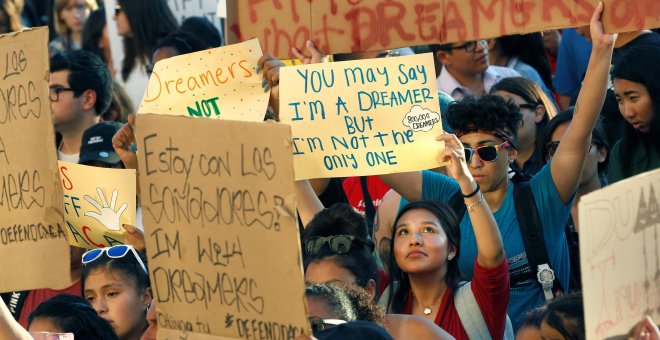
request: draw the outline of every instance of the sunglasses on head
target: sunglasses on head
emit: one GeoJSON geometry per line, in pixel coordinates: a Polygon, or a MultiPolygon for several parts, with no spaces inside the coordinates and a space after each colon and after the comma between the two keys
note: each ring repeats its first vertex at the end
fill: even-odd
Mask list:
{"type": "Polygon", "coordinates": [[[318,236],[312,237],[305,242],[305,250],[307,254],[311,255],[315,255],[319,253],[323,246],[327,243],[333,253],[340,254],[346,253],[350,250],[353,239],[354,241],[354,236],[350,235],[333,235],[335,236],[320,237],[318,236]]]}
{"type": "Polygon", "coordinates": [[[130,245],[117,245],[112,247],[100,248],[95,249],[85,252],[82,256],[82,262],[84,265],[92,262],[96,260],[101,257],[104,253],[110,258],[124,258],[130,251],[134,257],[140,265],[144,272],[148,274],[147,269],[140,257],[137,251],[130,245]]]}
{"type": "Polygon", "coordinates": [[[466,159],[466,163],[470,163],[473,155],[476,153],[479,158],[483,161],[488,162],[493,162],[497,160],[499,152],[502,148],[507,148],[512,145],[507,141],[506,141],[498,145],[482,146],[475,148],[464,147],[465,155],[466,159]]]}
{"type": "Polygon", "coordinates": [[[335,326],[346,323],[346,321],[338,319],[324,319],[317,317],[309,317],[308,319],[310,323],[313,333],[316,333],[335,326]]]}

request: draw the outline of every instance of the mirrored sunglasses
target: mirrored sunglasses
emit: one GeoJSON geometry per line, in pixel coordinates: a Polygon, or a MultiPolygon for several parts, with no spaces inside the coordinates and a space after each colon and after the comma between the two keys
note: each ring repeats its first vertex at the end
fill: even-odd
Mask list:
{"type": "Polygon", "coordinates": [[[322,237],[316,236],[317,237],[312,237],[305,242],[305,250],[307,254],[311,255],[315,255],[319,253],[323,246],[327,243],[333,253],[340,254],[346,253],[350,250],[351,244],[355,237],[351,235],[335,235],[333,236],[322,237]]]}

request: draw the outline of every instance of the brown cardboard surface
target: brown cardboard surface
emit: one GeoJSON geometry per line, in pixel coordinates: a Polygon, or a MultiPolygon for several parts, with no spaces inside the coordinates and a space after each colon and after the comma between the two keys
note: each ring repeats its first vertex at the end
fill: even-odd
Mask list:
{"type": "Polygon", "coordinates": [[[650,315],[653,320],[660,320],[660,217],[660,169],[630,178],[589,194],[581,198],[579,205],[580,237],[580,253],[585,321],[587,339],[605,339],[627,334],[630,329],[646,315],[650,315]]]}
{"type": "MultiPolygon", "coordinates": [[[[307,36],[311,36],[316,45],[329,54],[365,51],[376,51],[409,46],[465,41],[560,28],[588,25],[597,0],[381,0],[326,0],[322,1],[292,0],[273,1],[253,0],[249,1],[227,0],[228,17],[227,26],[227,37],[230,44],[258,37],[266,53],[271,53],[283,59],[293,58],[289,51],[292,46],[302,47],[307,36]]],[[[656,0],[605,0],[604,23],[607,32],[623,32],[647,28],[660,27],[660,3],[656,0]]]]}
{"type": "Polygon", "coordinates": [[[0,257],[5,265],[0,276],[0,292],[51,287],[61,288],[70,284],[70,270],[69,251],[62,209],[62,191],[60,187],[48,88],[49,74],[48,31],[45,27],[0,36],[0,163],[0,257]]]}
{"type": "Polygon", "coordinates": [[[185,117],[144,114],[138,116],[137,131],[141,200],[152,289],[159,316],[159,328],[186,333],[190,340],[200,334],[238,338],[259,332],[278,339],[294,338],[304,332],[309,334],[304,301],[304,287],[298,231],[296,226],[293,164],[290,127],[280,124],[209,120],[202,120],[185,117]]]}

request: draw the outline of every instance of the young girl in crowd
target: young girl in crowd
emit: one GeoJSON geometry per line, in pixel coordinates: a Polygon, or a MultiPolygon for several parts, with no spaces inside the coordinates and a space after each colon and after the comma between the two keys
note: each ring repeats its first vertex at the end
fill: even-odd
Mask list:
{"type": "Polygon", "coordinates": [[[621,114],[628,123],[623,126],[623,132],[621,140],[614,145],[611,156],[612,160],[608,178],[611,183],[660,167],[660,62],[660,47],[653,45],[643,45],[633,48],[619,58],[612,72],[615,96],[618,103],[621,114]]]}
{"type": "Polygon", "coordinates": [[[520,77],[504,78],[490,89],[490,93],[497,95],[511,101],[518,107],[522,117],[522,121],[518,131],[517,156],[514,163],[511,164],[512,168],[516,169],[521,172],[528,178],[530,178],[539,171],[544,163],[539,148],[540,139],[543,129],[549,120],[558,113],[551,99],[543,92],[539,86],[532,81],[528,79],[520,77]]]}
{"type": "Polygon", "coordinates": [[[117,334],[120,340],[130,340],[139,339],[147,328],[146,313],[152,300],[150,283],[146,265],[146,258],[131,246],[125,245],[119,245],[113,247],[90,250],[83,255],[82,290],[83,295],[101,317],[109,321],[117,334]]]}
{"type": "Polygon", "coordinates": [[[96,10],[98,6],[96,0],[56,0],[53,7],[54,11],[54,26],[55,30],[58,35],[55,39],[50,42],[49,49],[51,55],[63,52],[69,52],[74,50],[78,50],[82,48],[82,37],[84,24],[92,11],[96,10]]]}
{"type": "MultiPolygon", "coordinates": [[[[461,144],[465,147],[469,171],[483,191],[484,201],[494,212],[504,243],[504,248],[508,257],[511,280],[511,297],[508,311],[516,330],[525,313],[551,300],[562,290],[567,290],[570,274],[569,254],[564,231],[574,196],[582,174],[582,168],[591,142],[590,136],[599,114],[605,97],[610,62],[615,36],[604,34],[601,19],[603,5],[601,2],[592,16],[591,27],[594,46],[583,88],[578,101],[576,113],[551,162],[545,166],[530,180],[529,185],[542,227],[548,262],[530,265],[524,243],[513,195],[516,184],[508,178],[509,165],[516,160],[517,152],[517,133],[521,118],[517,107],[498,96],[484,96],[477,100],[469,98],[449,106],[448,117],[450,125],[455,129],[461,144]]],[[[464,194],[471,193],[454,179],[434,172],[426,171],[384,175],[380,177],[408,201],[435,200],[446,203],[460,191],[464,194]]],[[[466,212],[460,222],[460,250],[462,255],[458,260],[461,273],[469,280],[476,276],[475,263],[481,250],[472,218],[466,212]]],[[[422,304],[438,303],[431,295],[422,304]]],[[[437,287],[435,293],[441,292],[437,287]]]]}
{"type": "Polygon", "coordinates": [[[122,63],[121,70],[121,74],[124,81],[126,81],[134,68],[148,65],[156,44],[171,33],[177,30],[178,25],[173,14],[165,0],[142,0],[138,1],[130,0],[118,0],[115,9],[115,18],[118,34],[124,38],[124,53],[125,57],[122,63]]]}

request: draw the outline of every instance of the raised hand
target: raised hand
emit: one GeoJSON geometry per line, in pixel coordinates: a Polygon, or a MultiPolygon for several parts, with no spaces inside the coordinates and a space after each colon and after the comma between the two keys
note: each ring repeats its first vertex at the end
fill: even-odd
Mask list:
{"type": "Polygon", "coordinates": [[[592,16],[590,23],[590,32],[592,43],[594,48],[608,48],[613,47],[617,37],[617,34],[605,34],[603,25],[602,20],[602,15],[604,7],[602,0],[598,4],[592,16]]]}
{"type": "Polygon", "coordinates": [[[456,135],[452,134],[444,134],[436,137],[436,141],[445,141],[445,148],[442,156],[443,162],[450,162],[447,166],[449,176],[460,182],[461,180],[466,179],[471,182],[472,178],[467,165],[464,147],[456,135]]]}
{"type": "Polygon", "coordinates": [[[95,219],[110,231],[118,231],[121,229],[120,218],[121,216],[128,206],[128,203],[122,204],[119,210],[115,211],[116,202],[118,193],[116,189],[113,191],[110,204],[109,206],[102,189],[97,187],[97,192],[100,198],[101,203],[98,202],[93,198],[88,195],[84,195],[84,199],[95,207],[98,212],[91,211],[85,212],[84,216],[90,217],[95,219]]]}
{"type": "Polygon", "coordinates": [[[295,56],[295,57],[299,59],[302,64],[310,64],[321,63],[326,56],[317,48],[311,40],[306,40],[306,49],[309,53],[311,57],[308,57],[296,48],[292,47],[291,51],[295,56]]]}
{"type": "Polygon", "coordinates": [[[134,130],[136,118],[135,114],[130,114],[128,117],[128,122],[122,126],[122,128],[116,132],[112,139],[113,148],[124,164],[125,168],[130,169],[137,169],[138,166],[136,153],[131,149],[131,145],[135,145],[135,139],[134,130]]]}

